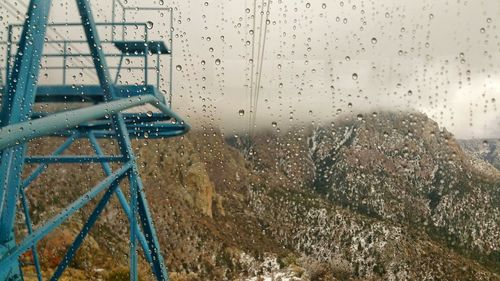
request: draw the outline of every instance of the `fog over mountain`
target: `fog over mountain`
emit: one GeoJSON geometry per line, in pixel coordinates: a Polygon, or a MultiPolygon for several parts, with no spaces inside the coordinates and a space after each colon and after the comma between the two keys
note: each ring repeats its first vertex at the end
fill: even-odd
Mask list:
{"type": "MultiPolygon", "coordinates": [[[[290,1],[275,0],[270,1],[257,112],[257,125],[268,128],[273,121],[283,128],[313,121],[328,122],[340,114],[392,110],[411,110],[423,112],[460,138],[498,138],[500,133],[500,114],[498,107],[500,96],[500,41],[497,34],[500,21],[500,2],[495,0],[473,1],[420,1],[402,0],[365,1],[357,0],[335,1],[316,0],[306,1],[290,1]]],[[[173,107],[195,123],[202,119],[213,119],[227,133],[248,131],[250,112],[250,97],[251,71],[252,48],[257,59],[260,32],[260,22],[266,22],[267,1],[236,0],[178,1],[129,1],[126,5],[174,7],[174,66],[173,107]],[[252,43],[254,4],[256,5],[255,47],[252,43]]],[[[130,22],[152,21],[151,38],[169,40],[169,19],[168,12],[142,12],[128,11],[126,20],[130,22]]],[[[75,21],[76,10],[73,1],[53,1],[52,22],[75,21]]],[[[97,21],[111,21],[111,1],[92,1],[97,21]]],[[[23,19],[2,8],[0,13],[2,17],[0,39],[6,39],[5,25],[23,19]]],[[[93,80],[91,72],[69,77],[70,83],[86,83],[93,80]]],[[[131,83],[141,82],[136,73],[122,75],[122,80],[131,83]]],[[[81,37],[77,31],[61,28],[59,32],[72,36],[81,37]]],[[[23,0],[13,2],[18,10],[24,12],[23,0]]],[[[168,79],[168,66],[166,61],[160,72],[168,79]]],[[[4,46],[0,46],[0,63],[4,64],[4,46]]],[[[54,73],[44,80],[49,83],[59,76],[54,73]]],[[[110,30],[101,30],[101,37],[107,38],[110,30]]],[[[163,81],[164,88],[168,90],[167,81],[163,81]]],[[[127,30],[131,35],[139,31],[127,30]]]]}

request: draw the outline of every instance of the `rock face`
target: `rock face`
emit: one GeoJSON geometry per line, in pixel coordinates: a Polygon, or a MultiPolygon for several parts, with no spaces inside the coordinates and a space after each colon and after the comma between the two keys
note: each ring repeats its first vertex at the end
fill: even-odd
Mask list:
{"type": "Polygon", "coordinates": [[[462,139],[457,141],[461,146],[465,152],[471,154],[473,157],[481,159],[489,163],[500,171],[500,139],[487,139],[483,140],[475,139],[462,139]]]}
{"type": "MultiPolygon", "coordinates": [[[[224,138],[215,128],[207,127],[175,140],[135,142],[141,173],[161,245],[173,280],[259,280],[263,278],[290,280],[499,280],[500,257],[499,250],[500,232],[498,223],[500,200],[500,171],[478,167],[470,156],[464,153],[451,134],[423,115],[415,113],[381,113],[374,115],[340,119],[330,125],[296,128],[287,132],[260,132],[251,142],[241,138],[224,138]]],[[[110,253],[113,259],[90,259],[78,268],[93,272],[96,263],[107,269],[126,267],[128,228],[117,201],[113,203],[90,236],[102,250],[94,250],[99,256],[110,253]]],[[[55,176],[57,169],[49,169],[45,177],[36,182],[37,188],[52,186],[46,193],[29,194],[35,223],[40,223],[85,189],[84,185],[75,187],[55,176]]],[[[92,184],[91,175],[99,174],[97,167],[85,170],[64,166],[77,182],[92,184]]],[[[75,217],[78,225],[90,211],[85,211],[75,217]]],[[[143,279],[148,281],[147,266],[142,259],[143,279]]],[[[94,272],[87,279],[107,278],[94,272]]],[[[49,149],[50,144],[41,144],[36,149],[49,149]]],[[[83,142],[74,151],[88,149],[83,142]]],[[[45,263],[45,268],[50,271],[51,264],[45,263]]],[[[110,143],[102,143],[109,150],[110,143]]]]}
{"type": "Polygon", "coordinates": [[[208,176],[204,166],[202,163],[195,163],[189,167],[186,175],[184,180],[187,191],[188,201],[192,202],[192,205],[198,209],[204,214],[212,218],[212,207],[214,188],[208,176]]]}

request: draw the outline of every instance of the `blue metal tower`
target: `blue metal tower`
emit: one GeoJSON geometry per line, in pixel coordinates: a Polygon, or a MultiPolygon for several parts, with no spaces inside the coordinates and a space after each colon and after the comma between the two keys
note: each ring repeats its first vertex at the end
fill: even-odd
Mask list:
{"type": "Polygon", "coordinates": [[[171,42],[169,49],[163,41],[152,41],[148,39],[148,23],[137,23],[115,22],[115,5],[122,8],[124,18],[127,8],[118,0],[113,0],[113,23],[96,23],[92,14],[89,0],[76,0],[81,23],[48,23],[51,0],[30,0],[24,24],[19,26],[23,30],[18,42],[13,42],[12,33],[16,25],[9,26],[5,85],[0,85],[1,100],[0,127],[0,280],[23,280],[20,255],[31,250],[39,281],[43,278],[36,248],[36,244],[76,212],[94,200],[97,204],[50,279],[58,281],[112,196],[116,195],[128,219],[130,231],[130,280],[137,280],[138,247],[140,246],[157,280],[168,280],[168,275],[142,185],[131,144],[131,138],[163,138],[181,135],[189,130],[189,126],[170,109],[172,89],[172,73],[171,42]],[[107,177],[37,229],[33,229],[26,195],[31,182],[44,172],[48,165],[57,163],[100,163],[107,177]],[[66,85],[67,58],[71,57],[90,58],[99,82],[94,85],[66,85]],[[89,53],[68,53],[67,46],[75,41],[47,39],[48,26],[74,26],[83,26],[89,53]],[[118,85],[123,59],[129,56],[144,58],[144,79],[142,84],[130,85],[118,85]],[[63,82],[59,85],[40,85],[39,80],[40,66],[44,58],[59,57],[63,59],[63,82]],[[53,137],[66,138],[63,144],[50,155],[27,155],[27,147],[30,140],[42,137],[53,137]],[[170,56],[170,98],[168,102],[160,91],[160,60],[163,55],[170,56]],[[62,155],[76,139],[87,138],[96,152],[92,155],[62,155]],[[114,34],[114,30],[129,25],[145,28],[142,40],[127,40],[125,35],[118,39],[114,34]],[[55,112],[38,111],[34,104],[41,103],[78,103],[80,108],[55,112]],[[22,239],[16,237],[15,228],[16,208],[19,201],[29,234],[22,239]],[[99,144],[99,139],[115,139],[119,149],[118,155],[105,155],[99,144]],[[148,59],[151,55],[156,57],[156,85],[148,83],[148,59]],[[100,41],[98,28],[108,25],[113,29],[111,40],[100,41]],[[44,54],[44,47],[48,44],[58,44],[64,46],[64,52],[55,54],[44,54]],[[39,165],[23,180],[22,175],[25,165],[39,165]],[[130,200],[123,192],[119,184],[128,179],[130,200]],[[111,56],[120,59],[117,67],[108,67],[107,59],[111,56]],[[154,106],[158,112],[138,112],[147,104],[154,106]],[[118,53],[110,55],[105,53],[105,44],[111,45],[118,53]],[[11,58],[12,48],[17,44],[17,54],[11,58]],[[113,170],[110,163],[119,163],[120,167],[113,170]],[[116,69],[116,77],[112,77],[109,69],[116,69]],[[124,110],[136,108],[133,113],[124,110]]]}

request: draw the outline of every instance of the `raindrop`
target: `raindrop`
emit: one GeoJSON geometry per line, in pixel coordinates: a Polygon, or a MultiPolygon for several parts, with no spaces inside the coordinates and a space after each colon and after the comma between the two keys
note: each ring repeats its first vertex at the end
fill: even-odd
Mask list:
{"type": "Polygon", "coordinates": [[[152,117],[153,116],[153,112],[151,111],[147,111],[146,114],[148,117],[152,117]]]}
{"type": "Polygon", "coordinates": [[[372,45],[373,44],[376,44],[378,42],[377,38],[373,37],[371,40],[372,45]]]}
{"type": "Polygon", "coordinates": [[[182,66],[181,65],[177,65],[176,68],[179,72],[180,71],[182,70],[182,66]]]}
{"type": "Polygon", "coordinates": [[[220,59],[216,59],[215,62],[216,65],[220,65],[221,61],[220,59]]]}
{"type": "Polygon", "coordinates": [[[152,29],[153,27],[153,22],[149,21],[147,21],[146,25],[148,29],[152,29]]]}
{"type": "Polygon", "coordinates": [[[310,8],[311,6],[311,4],[310,3],[306,3],[306,8],[310,8]]]}
{"type": "Polygon", "coordinates": [[[358,78],[358,77],[357,73],[353,73],[352,75],[352,79],[355,80],[359,79],[358,78]]]}
{"type": "Polygon", "coordinates": [[[326,3],[323,3],[322,6],[323,9],[326,9],[327,6],[326,3]]]}
{"type": "Polygon", "coordinates": [[[243,109],[240,109],[239,112],[239,116],[244,116],[245,112],[243,109]]]}

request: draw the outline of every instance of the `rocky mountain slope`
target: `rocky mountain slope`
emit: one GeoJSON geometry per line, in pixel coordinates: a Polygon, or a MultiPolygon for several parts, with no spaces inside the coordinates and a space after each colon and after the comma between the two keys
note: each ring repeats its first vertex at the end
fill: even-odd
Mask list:
{"type": "Polygon", "coordinates": [[[500,139],[487,139],[483,140],[475,139],[462,139],[457,141],[465,152],[469,154],[475,158],[478,158],[483,160],[500,170],[500,139]]]}
{"type": "MultiPolygon", "coordinates": [[[[241,137],[223,136],[213,127],[202,128],[176,140],[147,140],[134,143],[138,153],[141,172],[164,254],[174,280],[500,280],[500,231],[498,222],[500,201],[500,171],[480,169],[471,163],[471,156],[464,153],[451,134],[423,115],[415,113],[381,113],[341,119],[329,125],[300,127],[284,132],[260,132],[251,142],[241,137]]],[[[66,277],[70,280],[127,280],[127,225],[123,223],[126,219],[115,200],[87,241],[66,277]]],[[[38,224],[49,216],[56,213],[94,181],[93,176],[101,174],[98,165],[76,166],[53,166],[33,185],[30,197],[34,221],[38,224]],[[69,180],[56,175],[63,170],[70,176],[69,180]],[[83,183],[76,187],[73,182],[83,183]]],[[[84,211],[40,244],[44,269],[49,273],[57,260],[57,256],[69,243],[89,211],[84,211]]],[[[33,151],[50,150],[56,143],[38,143],[31,147],[33,151]]],[[[73,147],[73,152],[89,150],[88,144],[82,141],[73,147]]],[[[140,278],[151,279],[145,268],[140,278]]],[[[111,143],[107,142],[104,147],[111,151],[111,143]]]]}

